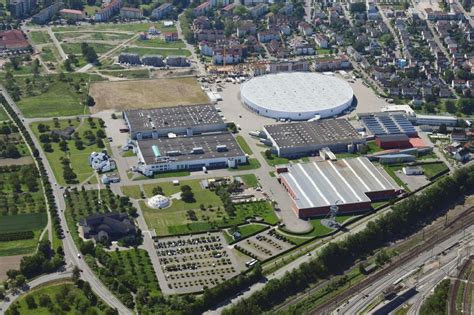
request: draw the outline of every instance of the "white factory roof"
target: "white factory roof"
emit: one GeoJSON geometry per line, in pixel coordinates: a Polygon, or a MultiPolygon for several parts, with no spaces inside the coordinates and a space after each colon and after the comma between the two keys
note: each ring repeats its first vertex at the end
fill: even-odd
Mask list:
{"type": "Polygon", "coordinates": [[[366,157],[357,157],[359,158],[345,159],[334,161],[327,161],[307,163],[300,163],[290,164],[288,168],[288,172],[280,173],[280,177],[287,183],[294,194],[294,200],[299,209],[306,208],[321,207],[333,205],[337,201],[341,204],[351,204],[365,202],[371,202],[366,193],[395,190],[399,190],[399,186],[395,183],[385,171],[376,167],[366,157]]]}
{"type": "Polygon", "coordinates": [[[305,72],[292,72],[290,73],[282,73],[272,74],[256,77],[244,83],[241,87],[241,94],[242,98],[247,105],[256,108],[265,115],[265,110],[272,112],[303,113],[316,113],[321,112],[325,116],[335,115],[351,105],[353,96],[353,91],[349,84],[343,80],[336,77],[322,75],[317,73],[305,72]]]}

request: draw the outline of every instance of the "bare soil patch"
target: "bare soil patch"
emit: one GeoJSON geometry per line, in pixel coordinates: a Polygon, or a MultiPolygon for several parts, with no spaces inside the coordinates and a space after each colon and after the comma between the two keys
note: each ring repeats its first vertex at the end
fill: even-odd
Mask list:
{"type": "Polygon", "coordinates": [[[0,282],[6,280],[7,278],[7,271],[11,269],[15,269],[18,270],[20,265],[20,262],[23,256],[26,256],[24,255],[17,255],[15,256],[6,256],[0,257],[0,282]]]}
{"type": "Polygon", "coordinates": [[[107,82],[98,82],[91,85],[90,90],[90,95],[95,99],[96,105],[90,109],[94,113],[105,110],[112,109],[117,111],[135,109],[166,107],[178,105],[186,105],[201,104],[209,102],[207,95],[202,90],[200,86],[194,77],[183,77],[179,78],[173,78],[149,80],[142,80],[107,82]]]}

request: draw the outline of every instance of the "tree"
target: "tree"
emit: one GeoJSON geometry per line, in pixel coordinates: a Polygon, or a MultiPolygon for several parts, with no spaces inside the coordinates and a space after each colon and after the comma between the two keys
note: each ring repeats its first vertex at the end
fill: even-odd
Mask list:
{"type": "Polygon", "coordinates": [[[105,146],[105,145],[102,139],[98,138],[100,139],[97,139],[97,143],[96,143],[99,148],[104,148],[105,146]]]}
{"type": "Polygon", "coordinates": [[[270,149],[266,149],[264,153],[266,158],[269,159],[273,158],[272,157],[272,153],[270,149]]]}
{"type": "Polygon", "coordinates": [[[82,140],[78,139],[75,141],[75,145],[78,150],[83,150],[84,148],[84,144],[82,140]]]}
{"type": "Polygon", "coordinates": [[[26,302],[29,309],[33,309],[37,308],[37,306],[36,302],[34,298],[31,294],[28,294],[25,298],[25,302],[26,302]]]}
{"type": "Polygon", "coordinates": [[[96,104],[94,98],[92,96],[88,95],[86,98],[86,105],[90,107],[94,106],[96,104]]]}
{"type": "Polygon", "coordinates": [[[53,149],[50,143],[44,143],[43,148],[45,152],[53,152],[53,149]]]}
{"type": "Polygon", "coordinates": [[[455,102],[451,100],[447,100],[445,103],[445,108],[448,113],[455,113],[457,108],[456,107],[455,102]]]}
{"type": "Polygon", "coordinates": [[[14,70],[18,70],[20,65],[21,60],[17,57],[13,57],[9,59],[11,65],[14,70]]]}
{"type": "Polygon", "coordinates": [[[164,195],[163,190],[161,186],[155,186],[152,191],[152,194],[155,195],[164,195]]]}
{"type": "Polygon", "coordinates": [[[72,61],[70,59],[66,59],[64,62],[64,66],[66,70],[66,71],[71,72],[74,70],[72,66],[72,61]]]}
{"type": "Polygon", "coordinates": [[[48,295],[44,294],[42,294],[39,298],[39,305],[42,307],[48,307],[50,306],[52,302],[50,297],[48,295]]]}
{"type": "Polygon", "coordinates": [[[77,283],[80,278],[80,270],[78,266],[74,266],[73,271],[73,273],[72,278],[75,283],[77,283]]]}
{"type": "Polygon", "coordinates": [[[68,143],[66,141],[62,140],[63,141],[59,142],[59,146],[61,150],[65,152],[68,151],[68,143]]]}
{"type": "Polygon", "coordinates": [[[457,100],[457,106],[460,112],[467,115],[471,115],[474,111],[474,99],[470,98],[462,98],[457,100]]]}
{"type": "Polygon", "coordinates": [[[6,148],[6,157],[11,158],[17,158],[21,157],[21,155],[17,148],[14,144],[8,144],[6,148]]]}
{"type": "Polygon", "coordinates": [[[181,188],[182,193],[181,194],[181,199],[185,202],[189,202],[187,203],[193,202],[195,201],[194,197],[194,193],[192,191],[191,187],[188,185],[185,185],[181,186],[181,188]]]}
{"type": "Polygon", "coordinates": [[[366,11],[366,6],[365,2],[357,2],[355,3],[351,3],[349,9],[352,14],[357,13],[361,13],[366,11]]]}

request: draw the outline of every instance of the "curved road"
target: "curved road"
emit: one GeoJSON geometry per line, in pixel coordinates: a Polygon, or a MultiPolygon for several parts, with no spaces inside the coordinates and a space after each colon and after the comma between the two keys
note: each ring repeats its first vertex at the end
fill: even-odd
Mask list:
{"type": "MultiPolygon", "coordinates": [[[[79,251],[68,231],[68,229],[64,213],[66,206],[62,190],[59,185],[55,182],[53,173],[48,161],[43,151],[39,149],[40,155],[51,183],[57,206],[59,210],[60,221],[65,237],[63,240],[63,247],[65,255],[66,265],[76,265],[82,270],[81,277],[84,280],[89,282],[93,290],[105,303],[118,310],[120,314],[132,314],[132,311],[122,304],[122,302],[111,293],[108,289],[96,276],[82,258],[78,257],[79,251]]],[[[15,103],[11,98],[2,85],[0,85],[1,91],[7,101],[14,110],[19,118],[25,121],[25,120],[15,103]]],[[[41,144],[39,142],[34,136],[29,124],[25,123],[25,127],[29,134],[32,135],[32,140],[37,148],[41,148],[41,144]]]]}

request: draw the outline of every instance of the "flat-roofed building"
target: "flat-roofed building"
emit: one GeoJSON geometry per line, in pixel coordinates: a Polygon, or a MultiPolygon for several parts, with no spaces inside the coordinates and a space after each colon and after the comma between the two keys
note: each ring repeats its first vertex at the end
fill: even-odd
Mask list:
{"type": "Polygon", "coordinates": [[[278,174],[279,179],[290,195],[294,210],[298,217],[304,219],[319,216],[326,216],[329,212],[331,205],[337,205],[341,214],[359,213],[373,209],[370,202],[392,198],[400,192],[400,188],[383,169],[377,167],[364,157],[345,159],[335,161],[323,161],[319,162],[290,164],[278,174]]]}
{"type": "Polygon", "coordinates": [[[236,167],[237,165],[247,163],[247,158],[230,132],[218,132],[189,136],[180,136],[162,137],[154,139],[149,139],[137,141],[137,154],[139,161],[138,170],[145,175],[149,176],[154,173],[161,172],[185,170],[200,170],[204,167],[209,169],[218,168],[236,167]]]}
{"type": "Polygon", "coordinates": [[[62,18],[70,20],[81,20],[85,18],[85,16],[84,12],[80,10],[68,9],[63,9],[59,11],[62,18]]]}
{"type": "Polygon", "coordinates": [[[365,144],[366,140],[355,129],[346,119],[333,119],[329,120],[321,120],[309,122],[302,122],[283,124],[267,125],[263,127],[268,139],[272,141],[274,149],[279,156],[284,157],[293,158],[316,155],[323,148],[328,148],[334,152],[347,152],[349,145],[365,144]]]}
{"type": "Polygon", "coordinates": [[[207,104],[201,105],[193,105],[166,107],[151,109],[143,109],[127,111],[122,114],[129,128],[132,139],[158,138],[173,133],[179,135],[189,135],[198,134],[208,132],[225,131],[227,127],[216,108],[213,105],[207,104]]]}

